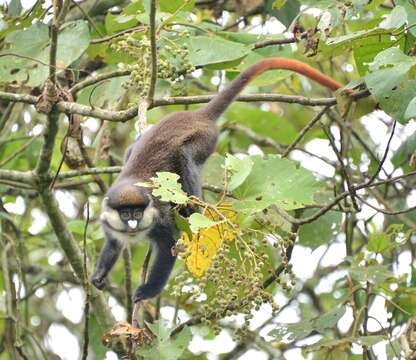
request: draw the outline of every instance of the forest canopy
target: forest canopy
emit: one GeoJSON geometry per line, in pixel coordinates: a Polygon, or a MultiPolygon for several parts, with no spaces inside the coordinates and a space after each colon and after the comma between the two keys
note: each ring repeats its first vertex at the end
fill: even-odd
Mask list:
{"type": "Polygon", "coordinates": [[[416,71],[416,3],[412,0],[289,0],[65,0],[43,1],[9,0],[0,2],[0,359],[8,359],[282,359],[416,359],[416,236],[416,71]],[[180,175],[162,170],[144,184],[158,200],[171,205],[176,226],[175,267],[163,294],[136,307],[133,302],[134,290],[146,275],[145,266],[150,243],[144,241],[127,243],[102,292],[89,283],[105,237],[99,220],[103,196],[122,169],[125,151],[136,138],[172,112],[199,109],[251,65],[274,56],[302,61],[343,85],[334,92],[306,77],[287,70],[271,70],[253,80],[218,120],[219,138],[214,152],[202,170],[203,197],[191,196],[180,187],[180,175]],[[186,217],[181,211],[185,204],[199,210],[186,217]]]}

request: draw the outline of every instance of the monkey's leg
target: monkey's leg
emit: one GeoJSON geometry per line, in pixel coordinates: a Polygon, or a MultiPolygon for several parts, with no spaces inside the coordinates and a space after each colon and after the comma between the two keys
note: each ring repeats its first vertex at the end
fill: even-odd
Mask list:
{"type": "Polygon", "coordinates": [[[96,267],[96,269],[92,277],[91,281],[94,286],[99,289],[103,289],[105,285],[105,280],[108,274],[111,270],[118,258],[123,247],[121,242],[116,239],[110,232],[105,230],[106,241],[104,246],[100,254],[96,267]]]}
{"type": "Polygon", "coordinates": [[[135,293],[134,300],[135,303],[145,299],[151,298],[158,295],[163,289],[168,280],[170,274],[173,268],[176,258],[176,257],[172,255],[172,247],[174,246],[175,242],[173,235],[173,229],[167,226],[164,226],[157,224],[149,235],[152,240],[156,253],[155,257],[153,260],[149,275],[146,283],[138,287],[135,293]]]}

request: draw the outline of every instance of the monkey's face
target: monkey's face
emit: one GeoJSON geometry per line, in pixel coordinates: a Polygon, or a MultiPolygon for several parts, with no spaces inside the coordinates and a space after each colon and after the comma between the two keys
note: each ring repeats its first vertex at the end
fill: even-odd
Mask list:
{"type": "Polygon", "coordinates": [[[128,234],[132,236],[150,229],[154,223],[158,213],[157,209],[153,205],[152,198],[147,204],[143,204],[124,206],[120,206],[116,208],[112,208],[108,203],[108,199],[104,198],[102,206],[101,221],[113,231],[128,234]]]}

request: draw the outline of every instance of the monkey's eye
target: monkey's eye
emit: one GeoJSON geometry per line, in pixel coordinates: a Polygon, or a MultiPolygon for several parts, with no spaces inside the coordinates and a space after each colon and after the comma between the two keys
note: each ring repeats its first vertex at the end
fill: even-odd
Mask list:
{"type": "Polygon", "coordinates": [[[127,210],[122,210],[119,212],[121,220],[126,221],[128,221],[130,218],[130,212],[127,210]]]}
{"type": "Polygon", "coordinates": [[[142,218],[142,210],[138,209],[135,209],[133,213],[133,215],[134,219],[139,220],[142,218]]]}

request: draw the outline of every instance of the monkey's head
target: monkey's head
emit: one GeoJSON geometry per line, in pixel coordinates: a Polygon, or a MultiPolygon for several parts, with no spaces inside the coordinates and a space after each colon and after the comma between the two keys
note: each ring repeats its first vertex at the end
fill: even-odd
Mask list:
{"type": "Polygon", "coordinates": [[[150,229],[158,215],[158,210],[154,207],[154,203],[150,189],[134,185],[135,181],[124,180],[115,183],[111,186],[103,200],[102,211],[100,219],[104,225],[108,227],[113,231],[133,235],[150,229]]]}

